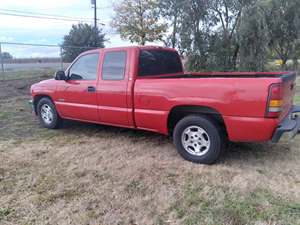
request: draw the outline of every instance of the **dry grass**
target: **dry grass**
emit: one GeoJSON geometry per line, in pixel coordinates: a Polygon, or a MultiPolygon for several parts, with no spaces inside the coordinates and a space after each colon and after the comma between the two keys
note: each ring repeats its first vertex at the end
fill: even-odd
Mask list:
{"type": "MultiPolygon", "coordinates": [[[[295,99],[295,103],[298,105],[300,105],[300,76],[299,77],[298,75],[297,82],[297,86],[295,99]]],[[[300,75],[299,72],[300,74],[300,71],[297,73],[300,75]]]]}
{"type": "Polygon", "coordinates": [[[233,225],[244,224],[283,224],[300,224],[300,147],[300,135],[290,142],[284,141],[276,145],[270,143],[258,144],[239,143],[230,145],[228,150],[218,164],[210,166],[198,165],[183,160],[177,153],[170,139],[163,136],[147,132],[72,122],[67,122],[63,129],[53,131],[41,128],[36,120],[30,113],[27,105],[29,84],[35,82],[37,77],[25,80],[6,81],[0,83],[0,224],[121,224],[229,224],[233,225]]]}
{"type": "Polygon", "coordinates": [[[42,76],[40,75],[47,76],[53,76],[57,70],[49,68],[47,69],[40,68],[36,68],[34,69],[23,70],[17,71],[8,71],[4,73],[1,72],[0,75],[0,80],[14,80],[19,79],[38,78],[42,76]]]}

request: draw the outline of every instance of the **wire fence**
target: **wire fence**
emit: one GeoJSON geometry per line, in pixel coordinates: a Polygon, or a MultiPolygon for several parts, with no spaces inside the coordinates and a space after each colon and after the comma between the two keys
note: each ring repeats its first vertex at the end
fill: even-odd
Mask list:
{"type": "MultiPolygon", "coordinates": [[[[21,43],[5,42],[0,42],[0,70],[1,80],[6,80],[22,78],[37,76],[48,75],[52,75],[58,70],[63,70],[67,68],[70,63],[64,56],[62,46],[58,45],[32,44],[21,43]]],[[[66,46],[65,45],[65,49],[74,50],[73,52],[77,52],[78,54],[83,51],[88,50],[94,48],[88,47],[66,46]]]]}
{"type": "MultiPolygon", "coordinates": [[[[10,42],[0,42],[0,80],[9,80],[14,79],[36,77],[45,75],[49,76],[54,74],[57,70],[65,70],[69,65],[71,60],[67,60],[67,57],[65,57],[64,52],[66,49],[75,53],[73,58],[85,50],[94,49],[91,47],[65,46],[64,49],[59,45],[37,44],[18,43],[10,42]]],[[[271,71],[275,71],[282,70],[281,64],[280,60],[270,59],[266,65],[266,70],[271,71]]],[[[289,60],[287,64],[288,69],[293,70],[298,70],[299,72],[299,67],[293,67],[293,61],[289,60]]],[[[300,65],[300,60],[298,64],[300,65]]]]}

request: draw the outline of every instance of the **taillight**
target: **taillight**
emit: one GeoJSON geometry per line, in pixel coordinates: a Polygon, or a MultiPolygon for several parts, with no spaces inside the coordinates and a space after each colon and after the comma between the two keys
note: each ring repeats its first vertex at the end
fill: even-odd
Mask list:
{"type": "Polygon", "coordinates": [[[267,104],[266,117],[271,118],[277,118],[279,117],[282,110],[283,100],[282,85],[280,84],[272,84],[269,89],[269,95],[267,104]]]}

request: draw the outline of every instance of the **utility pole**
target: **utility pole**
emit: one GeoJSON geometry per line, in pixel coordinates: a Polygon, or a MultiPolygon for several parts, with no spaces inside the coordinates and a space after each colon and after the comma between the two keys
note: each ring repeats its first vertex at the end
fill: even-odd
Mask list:
{"type": "Polygon", "coordinates": [[[94,47],[97,47],[97,43],[98,45],[97,40],[98,33],[97,30],[98,32],[97,25],[97,0],[91,0],[91,3],[94,7],[94,23],[95,39],[95,44],[96,46],[94,47]]]}
{"type": "Polygon", "coordinates": [[[91,3],[94,7],[94,27],[96,30],[97,26],[97,0],[91,0],[91,3]]]}

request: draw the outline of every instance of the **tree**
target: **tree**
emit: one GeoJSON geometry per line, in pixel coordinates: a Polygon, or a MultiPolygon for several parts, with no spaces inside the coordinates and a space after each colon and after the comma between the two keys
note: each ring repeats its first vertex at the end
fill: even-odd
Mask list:
{"type": "Polygon", "coordinates": [[[298,65],[299,65],[298,61],[300,56],[300,39],[299,37],[298,41],[296,41],[294,50],[291,57],[292,57],[293,61],[293,70],[298,70],[298,65]]]}
{"type": "Polygon", "coordinates": [[[268,28],[268,34],[270,37],[270,41],[269,45],[271,49],[275,51],[283,63],[282,68],[286,69],[287,60],[293,57],[293,53],[297,51],[299,38],[300,22],[299,24],[300,17],[299,13],[300,7],[299,1],[291,0],[273,0],[271,1],[266,1],[264,9],[268,28]]]}
{"type": "Polygon", "coordinates": [[[159,4],[157,0],[122,0],[120,3],[114,6],[115,15],[112,22],[112,26],[116,28],[119,33],[121,34],[121,38],[130,40],[131,42],[135,42],[141,45],[145,45],[146,42],[161,41],[165,32],[166,32],[167,26],[165,23],[161,23],[160,21],[159,4]]]}
{"type": "Polygon", "coordinates": [[[8,52],[2,52],[1,55],[3,60],[8,60],[13,59],[13,56],[8,52]]]}
{"type": "Polygon", "coordinates": [[[62,54],[64,60],[68,62],[70,62],[74,60],[79,54],[87,50],[89,50],[95,48],[104,48],[104,42],[106,41],[105,36],[105,34],[103,34],[101,29],[95,28],[90,25],[81,23],[77,25],[73,25],[68,35],[64,36],[64,40],[62,46],[63,51],[62,54]]]}
{"type": "Polygon", "coordinates": [[[183,12],[184,6],[185,3],[186,5],[186,0],[162,0],[159,2],[160,12],[163,18],[167,21],[169,29],[171,30],[170,34],[167,34],[165,39],[162,41],[164,42],[166,46],[174,48],[176,47],[179,48],[178,50],[180,50],[179,32],[180,28],[180,18],[183,12]]]}
{"type": "Polygon", "coordinates": [[[268,35],[265,15],[263,10],[262,10],[260,2],[254,4],[245,8],[243,11],[240,25],[237,31],[240,50],[239,54],[240,56],[240,70],[253,71],[264,71],[265,65],[267,60],[268,52],[268,44],[270,40],[268,35]]]}
{"type": "MultiPolygon", "coordinates": [[[[182,49],[188,57],[188,61],[187,65],[189,70],[221,70],[223,71],[236,70],[238,55],[240,50],[240,46],[238,40],[237,30],[239,26],[243,9],[255,0],[214,0],[210,1],[202,0],[186,0],[181,7],[180,15],[177,20],[177,32],[178,32],[176,45],[182,49]]],[[[179,0],[177,0],[177,4],[181,4],[179,0]]]]}
{"type": "Polygon", "coordinates": [[[249,4],[253,4],[253,0],[211,0],[210,3],[210,8],[212,16],[216,22],[215,24],[217,32],[214,34],[218,34],[219,38],[217,45],[213,50],[217,52],[218,64],[225,70],[236,70],[237,59],[240,48],[237,37],[237,30],[240,24],[243,9],[249,4]]]}
{"type": "Polygon", "coordinates": [[[208,19],[208,5],[206,0],[185,0],[181,6],[182,11],[178,19],[178,33],[177,44],[182,54],[186,56],[188,60],[186,64],[187,69],[191,71],[201,69],[206,70],[208,66],[208,40],[209,32],[208,30],[210,23],[208,19]]]}

